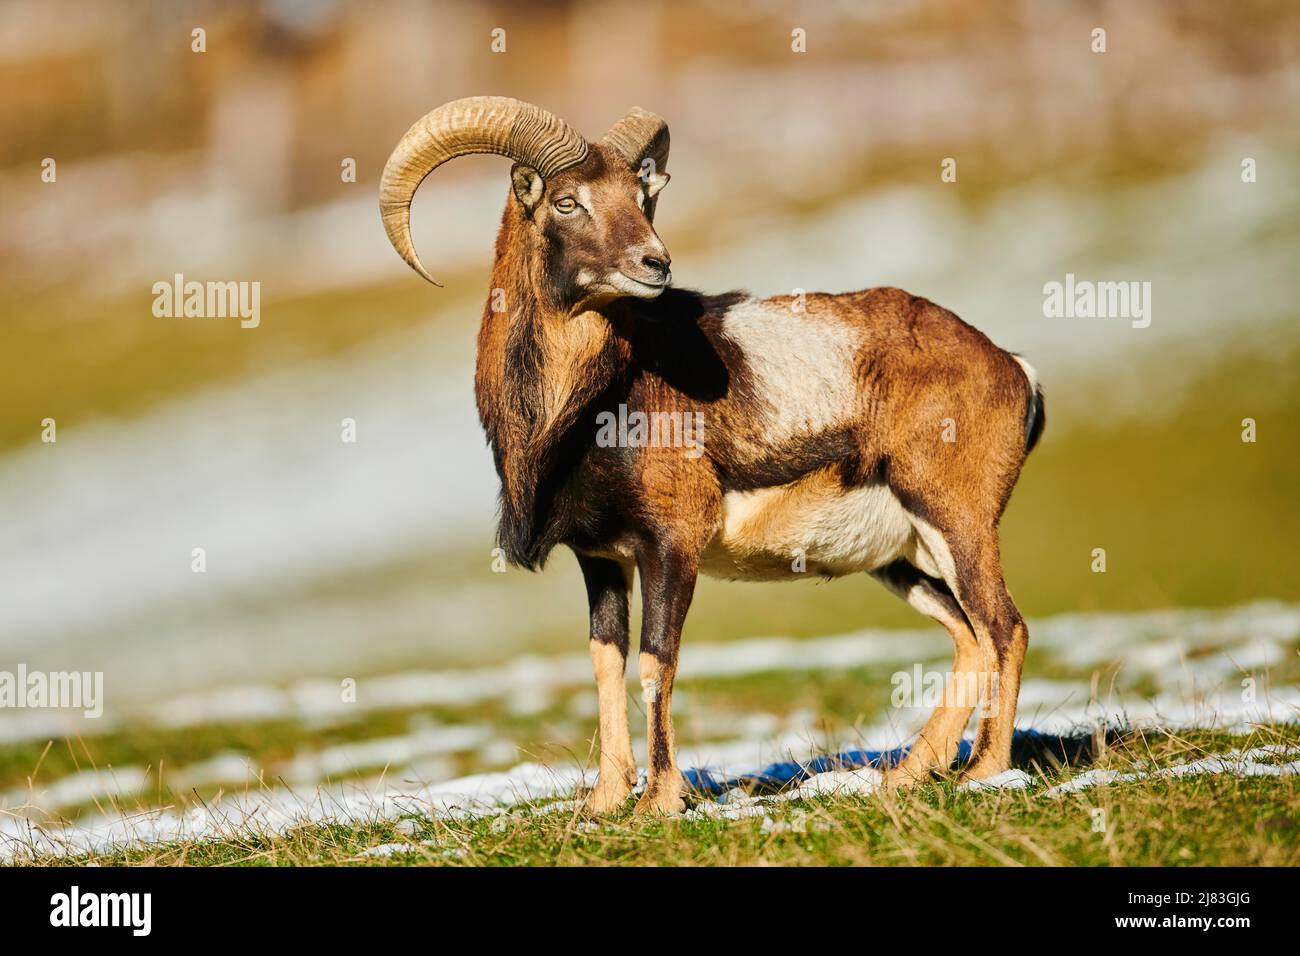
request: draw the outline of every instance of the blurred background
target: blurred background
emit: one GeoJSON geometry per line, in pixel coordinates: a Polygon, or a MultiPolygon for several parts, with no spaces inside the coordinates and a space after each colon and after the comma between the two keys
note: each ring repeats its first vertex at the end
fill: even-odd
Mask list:
{"type": "MultiPolygon", "coordinates": [[[[0,668],[103,670],[111,722],[188,695],[426,669],[485,667],[585,649],[585,599],[572,557],[557,550],[545,575],[492,571],[496,480],[472,404],[473,346],[510,165],[499,157],[462,158],[427,181],[414,206],[415,243],[446,289],[421,282],[390,249],[377,216],[377,182],[387,154],[411,122],[441,102],[477,93],[516,96],[557,112],[593,140],[635,104],[661,113],[672,125],[672,175],[656,219],[680,286],[770,294],[896,285],[946,306],[1037,366],[1049,400],[1046,439],[1028,463],[1003,524],[1006,576],[1026,615],[1235,605],[1300,597],[1297,420],[1300,409],[1300,8],[1288,3],[1043,3],[761,2],[191,2],[111,4],[6,0],[0,17],[0,668]],[[1151,282],[1151,320],[1044,318],[1043,285],[1070,274],[1089,280],[1151,282]],[[261,321],[155,317],[152,286],[174,277],[261,283],[261,321]],[[340,441],[342,419],[356,420],[357,442],[340,441]],[[1257,421],[1258,441],[1242,442],[1242,419],[1257,421]],[[57,422],[57,443],[40,441],[45,418],[57,422]],[[206,549],[207,573],[190,570],[197,547],[206,549]],[[944,159],[956,159],[956,182],[940,179],[944,159]],[[1092,571],[1095,548],[1106,550],[1107,572],[1092,571]]],[[[867,579],[793,585],[701,584],[685,643],[771,636],[799,639],[871,627],[934,629],[867,579]]],[[[71,714],[0,713],[0,732],[19,742],[51,732],[96,732],[71,714]]]]}

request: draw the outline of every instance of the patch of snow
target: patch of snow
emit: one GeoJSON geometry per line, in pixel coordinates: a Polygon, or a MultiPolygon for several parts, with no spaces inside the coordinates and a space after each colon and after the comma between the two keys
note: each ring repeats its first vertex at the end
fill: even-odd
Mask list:
{"type": "Polygon", "coordinates": [[[230,796],[185,810],[155,809],[126,814],[104,813],[68,826],[45,826],[27,819],[0,815],[0,861],[26,860],[36,853],[59,857],[90,852],[106,852],[145,845],[221,838],[233,835],[278,835],[305,824],[328,822],[373,822],[420,814],[453,818],[496,816],[517,804],[570,796],[578,786],[594,784],[594,775],[574,768],[556,769],[533,763],[520,765],[508,772],[480,774],[440,784],[411,788],[396,788],[382,778],[323,786],[307,797],[289,788],[275,787],[230,796]]]}
{"type": "Polygon", "coordinates": [[[735,800],[723,805],[706,800],[686,812],[685,817],[693,820],[714,819],[735,820],[767,816],[768,799],[763,798],[749,798],[735,800]]]}
{"type": "Polygon", "coordinates": [[[797,788],[788,792],[785,796],[789,799],[797,799],[817,795],[864,795],[874,793],[882,785],[883,777],[880,772],[871,768],[861,768],[852,770],[832,771],[811,776],[797,788]]]}
{"type": "Polygon", "coordinates": [[[164,769],[168,787],[175,790],[188,790],[192,788],[211,785],[244,783],[257,784],[260,780],[260,773],[250,758],[243,754],[228,752],[176,769],[164,769]]]}
{"type": "Polygon", "coordinates": [[[31,787],[16,788],[0,793],[0,810],[14,810],[45,806],[69,806],[99,801],[109,802],[137,795],[147,787],[150,774],[145,768],[129,766],[118,768],[82,770],[47,783],[38,783],[31,787]]]}
{"type": "Polygon", "coordinates": [[[453,753],[473,751],[491,738],[491,729],[485,726],[464,724],[443,726],[421,727],[408,734],[341,744],[317,751],[298,753],[276,774],[290,781],[313,783],[366,769],[389,766],[405,766],[418,758],[453,753]]]}
{"type": "Polygon", "coordinates": [[[983,779],[969,779],[959,785],[957,789],[967,791],[1004,790],[1025,789],[1031,786],[1034,782],[1032,777],[1021,769],[1011,768],[999,774],[983,779]]]}
{"type": "Polygon", "coordinates": [[[1300,759],[1282,763],[1266,761],[1300,754],[1300,747],[1288,747],[1277,745],[1269,745],[1245,750],[1234,750],[1193,761],[1154,770],[1123,773],[1111,770],[1097,769],[1085,772],[1064,783],[1046,790],[1042,796],[1054,796],[1081,791],[1098,785],[1160,777],[1173,778],[1211,774],[1245,777],[1250,776],[1289,776],[1300,772],[1300,759]]]}

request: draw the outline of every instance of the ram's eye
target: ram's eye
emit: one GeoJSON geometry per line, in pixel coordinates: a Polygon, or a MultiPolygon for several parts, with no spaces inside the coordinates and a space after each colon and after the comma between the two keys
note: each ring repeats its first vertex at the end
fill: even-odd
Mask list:
{"type": "Polygon", "coordinates": [[[577,208],[577,204],[575,200],[567,196],[556,201],[554,206],[557,211],[563,214],[571,213],[577,208]]]}

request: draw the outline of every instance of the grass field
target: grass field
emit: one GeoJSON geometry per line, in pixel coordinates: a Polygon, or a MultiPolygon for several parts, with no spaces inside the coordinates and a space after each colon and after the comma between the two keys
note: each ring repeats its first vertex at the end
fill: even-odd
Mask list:
{"type": "MultiPolygon", "coordinates": [[[[1021,695],[1020,723],[1066,739],[1017,748],[1015,789],[972,793],[941,779],[905,795],[873,791],[871,773],[821,773],[794,790],[744,783],[718,800],[700,793],[683,821],[643,820],[625,811],[598,822],[585,817],[576,798],[594,765],[592,696],[582,654],[540,658],[503,668],[399,674],[360,682],[358,693],[380,702],[361,709],[299,687],[285,689],[284,712],[273,719],[211,719],[194,700],[183,720],[116,727],[97,737],[10,744],[0,765],[0,849],[11,862],[92,861],[105,864],[292,864],[863,863],[1284,864],[1297,862],[1300,753],[1300,606],[1262,603],[1223,611],[1067,616],[1032,623],[1038,640],[1021,695]],[[1074,779],[1079,792],[1048,792],[1074,779]],[[1092,631],[1100,638],[1091,649],[1079,639],[1092,631]]],[[[677,696],[682,767],[707,767],[721,780],[786,758],[895,745],[926,709],[899,706],[890,697],[899,674],[920,663],[928,673],[946,668],[943,635],[927,630],[869,632],[807,640],[718,642],[688,649],[677,696]]]]}
{"type": "MultiPolygon", "coordinates": [[[[679,820],[636,818],[629,810],[598,821],[587,819],[573,800],[518,804],[488,815],[463,817],[410,814],[395,820],[365,824],[306,824],[275,836],[252,836],[162,845],[145,850],[89,855],[76,861],[112,865],[438,865],[449,866],[593,865],[1296,865],[1300,860],[1297,826],[1300,794],[1296,776],[1234,776],[1229,773],[1147,778],[1058,795],[1043,792],[1077,772],[1067,768],[1036,767],[1036,786],[1019,790],[965,793],[942,781],[904,793],[806,796],[767,805],[761,814],[738,819],[693,816],[679,820]]],[[[1132,735],[1095,754],[1094,765],[1119,773],[1183,766],[1209,754],[1279,743],[1289,735],[1277,729],[1260,729],[1244,737],[1205,733],[1132,735]]]]}

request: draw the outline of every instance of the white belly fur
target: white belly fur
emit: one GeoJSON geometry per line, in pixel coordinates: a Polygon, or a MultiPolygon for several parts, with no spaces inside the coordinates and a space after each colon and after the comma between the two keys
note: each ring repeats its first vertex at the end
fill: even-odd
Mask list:
{"type": "Polygon", "coordinates": [[[724,495],[721,527],[701,558],[701,571],[710,576],[742,580],[773,580],[845,575],[875,569],[903,557],[930,574],[939,575],[938,566],[918,536],[911,518],[886,485],[870,485],[845,490],[825,475],[809,475],[790,485],[724,495]]]}

